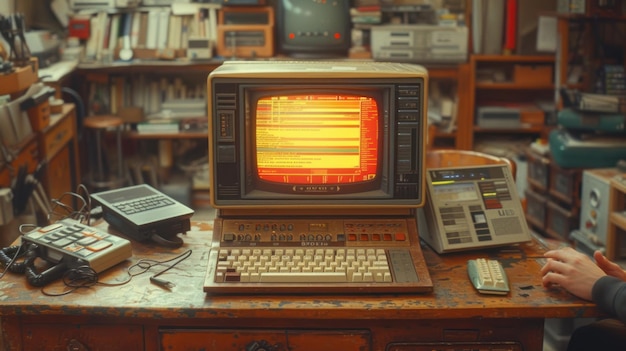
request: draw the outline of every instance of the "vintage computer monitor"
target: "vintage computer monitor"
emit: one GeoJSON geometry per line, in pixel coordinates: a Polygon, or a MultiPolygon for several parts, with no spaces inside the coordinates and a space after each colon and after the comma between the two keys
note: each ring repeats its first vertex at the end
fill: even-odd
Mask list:
{"type": "MultiPolygon", "coordinates": [[[[234,61],[225,63],[209,74],[208,89],[210,198],[212,205],[218,210],[214,226],[214,245],[224,246],[273,247],[353,247],[381,245],[410,245],[413,269],[421,275],[419,281],[405,282],[406,290],[413,292],[433,290],[420,249],[414,210],[423,205],[425,193],[424,167],[428,74],[422,66],[407,64],[375,62],[253,61],[234,61]]],[[[204,291],[227,285],[215,283],[215,273],[209,266],[204,291]]],[[[281,287],[280,283],[269,288],[260,285],[241,289],[247,292],[281,287]]],[[[376,292],[380,285],[358,288],[365,292],[376,292]]],[[[230,284],[230,293],[242,287],[237,284],[230,284]]],[[[331,291],[342,284],[327,286],[331,291]]]]}
{"type": "Polygon", "coordinates": [[[424,201],[424,163],[427,72],[422,66],[390,63],[354,62],[233,61],[224,63],[210,74],[208,79],[209,148],[212,205],[218,209],[279,210],[300,210],[311,215],[316,211],[347,209],[405,210],[422,206],[424,201]]]}
{"type": "Polygon", "coordinates": [[[321,1],[301,0],[277,0],[276,9],[276,35],[279,52],[293,56],[307,57],[316,56],[347,56],[351,43],[350,0],[321,1]]]}

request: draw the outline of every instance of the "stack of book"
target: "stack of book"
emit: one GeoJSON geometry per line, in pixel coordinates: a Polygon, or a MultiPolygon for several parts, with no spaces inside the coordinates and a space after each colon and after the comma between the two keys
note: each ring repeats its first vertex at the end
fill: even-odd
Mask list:
{"type": "Polygon", "coordinates": [[[119,52],[122,47],[133,50],[134,58],[143,59],[152,59],[156,58],[173,59],[185,56],[190,37],[206,38],[213,42],[217,41],[217,11],[222,5],[203,3],[174,3],[169,6],[140,7],[134,11],[95,11],[89,9],[80,11],[76,16],[88,19],[90,24],[90,36],[86,43],[85,55],[84,60],[88,62],[120,59],[119,52]]]}
{"type": "Polygon", "coordinates": [[[180,125],[178,120],[170,119],[153,119],[137,123],[136,129],[139,134],[161,134],[178,133],[180,130],[180,125]]]}

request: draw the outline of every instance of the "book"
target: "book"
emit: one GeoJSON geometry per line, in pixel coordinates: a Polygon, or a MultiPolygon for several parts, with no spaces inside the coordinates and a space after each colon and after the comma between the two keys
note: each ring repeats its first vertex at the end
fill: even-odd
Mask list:
{"type": "Polygon", "coordinates": [[[181,39],[182,33],[182,16],[176,15],[171,15],[169,18],[169,29],[168,34],[167,47],[173,49],[178,49],[182,47],[181,39]]]}
{"type": "Polygon", "coordinates": [[[207,36],[211,41],[214,45],[216,45],[218,40],[217,35],[217,9],[215,8],[209,8],[208,11],[208,31],[207,36]]]}
{"type": "Polygon", "coordinates": [[[472,52],[475,54],[480,54],[482,51],[482,43],[483,21],[483,0],[472,0],[472,19],[471,23],[472,27],[472,45],[473,43],[472,52]]]}
{"type": "Polygon", "coordinates": [[[109,17],[111,18],[110,25],[110,29],[108,41],[108,49],[110,53],[113,53],[118,46],[118,39],[120,35],[120,26],[123,26],[122,14],[113,14],[109,17]]]}
{"type": "Polygon", "coordinates": [[[140,48],[145,49],[147,44],[148,28],[148,23],[149,13],[147,12],[141,12],[140,16],[139,25],[139,29],[137,42],[135,48],[140,48]]]}
{"type": "Polygon", "coordinates": [[[148,24],[147,28],[146,47],[148,49],[157,49],[157,43],[158,39],[160,11],[155,9],[151,9],[148,13],[148,24]]]}
{"type": "Polygon", "coordinates": [[[503,50],[504,38],[504,20],[505,16],[506,0],[487,0],[483,4],[485,12],[483,16],[484,24],[483,23],[482,54],[493,55],[501,55],[503,50]]]}
{"type": "Polygon", "coordinates": [[[100,19],[98,14],[94,16],[90,17],[90,23],[91,33],[89,38],[87,41],[85,49],[85,55],[87,60],[96,60],[98,51],[98,45],[100,44],[100,40],[101,32],[99,27],[99,23],[100,19]]]}
{"type": "Polygon", "coordinates": [[[180,129],[178,120],[164,119],[154,119],[152,120],[145,121],[136,124],[136,129],[139,134],[150,134],[173,133],[178,133],[180,129]]]}
{"type": "Polygon", "coordinates": [[[193,32],[192,26],[193,20],[193,16],[187,15],[183,15],[185,16],[180,16],[182,17],[181,24],[181,48],[186,49],[188,48],[188,43],[189,39],[193,32]]]}
{"type": "Polygon", "coordinates": [[[517,27],[518,7],[517,0],[506,0],[506,7],[505,30],[505,34],[503,48],[505,54],[511,54],[515,51],[516,47],[517,33],[517,27]]]}
{"type": "Polygon", "coordinates": [[[157,32],[157,43],[156,49],[164,49],[168,47],[170,16],[170,8],[165,8],[160,11],[159,16],[157,32]]]}
{"type": "Polygon", "coordinates": [[[137,47],[139,40],[139,35],[140,31],[141,21],[142,12],[137,11],[133,13],[132,18],[132,22],[130,34],[130,40],[131,48],[137,48],[137,47]]]}

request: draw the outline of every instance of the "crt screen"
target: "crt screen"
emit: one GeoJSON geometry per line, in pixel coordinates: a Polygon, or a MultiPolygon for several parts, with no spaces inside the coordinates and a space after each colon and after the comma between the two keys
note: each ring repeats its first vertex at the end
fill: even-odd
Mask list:
{"type": "Polygon", "coordinates": [[[264,181],[285,184],[341,184],[362,182],[375,179],[377,175],[379,148],[378,135],[379,111],[375,98],[355,95],[319,94],[262,97],[256,104],[256,158],[259,178],[264,181]]]}

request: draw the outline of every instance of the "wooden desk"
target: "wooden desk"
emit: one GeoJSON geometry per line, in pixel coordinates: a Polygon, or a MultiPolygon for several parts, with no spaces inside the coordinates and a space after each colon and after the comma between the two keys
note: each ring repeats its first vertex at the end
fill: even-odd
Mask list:
{"type": "MultiPolygon", "coordinates": [[[[497,350],[542,350],[544,318],[591,317],[600,315],[594,304],[582,301],[559,289],[543,289],[538,271],[543,260],[539,258],[544,249],[537,243],[486,251],[438,255],[427,247],[423,249],[434,285],[434,293],[421,295],[336,296],[214,296],[205,294],[202,289],[211,235],[211,225],[205,222],[194,222],[182,248],[172,250],[134,243],[134,258],[106,272],[100,280],[108,282],[126,277],[125,268],[142,257],[165,261],[188,249],[193,249],[192,255],[178,267],[160,276],[177,285],[169,292],[148,282],[150,276],[160,270],[137,276],[128,284],[116,287],[101,286],[80,290],[64,297],[45,297],[38,288],[28,287],[23,276],[9,274],[0,281],[0,310],[3,350],[64,350],[77,341],[91,350],[254,350],[245,347],[254,341],[280,346],[268,350],[339,350],[343,351],[362,350],[416,351],[437,349],[431,343],[453,343],[444,349],[478,348],[477,343],[498,343],[506,345],[497,350]],[[512,290],[508,296],[480,295],[471,286],[466,274],[466,260],[474,257],[492,257],[502,261],[510,280],[512,290]]],[[[48,291],[59,291],[63,288],[59,282],[46,287],[48,291]]]]}

